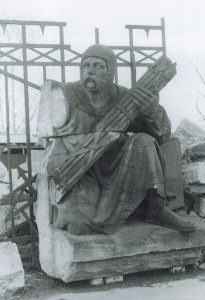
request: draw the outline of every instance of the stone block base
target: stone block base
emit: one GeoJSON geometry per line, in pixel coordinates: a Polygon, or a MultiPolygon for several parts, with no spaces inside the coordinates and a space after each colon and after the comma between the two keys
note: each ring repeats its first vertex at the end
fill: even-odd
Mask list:
{"type": "Polygon", "coordinates": [[[102,278],[110,276],[120,276],[127,274],[156,269],[171,268],[177,266],[182,266],[196,263],[201,260],[205,246],[205,224],[199,221],[197,231],[192,233],[182,233],[169,229],[144,223],[139,223],[122,226],[115,234],[109,235],[74,236],[65,231],[56,229],[50,226],[49,233],[40,233],[39,237],[40,243],[40,260],[42,268],[47,274],[53,277],[59,278],[66,282],[96,278],[102,278]]]}

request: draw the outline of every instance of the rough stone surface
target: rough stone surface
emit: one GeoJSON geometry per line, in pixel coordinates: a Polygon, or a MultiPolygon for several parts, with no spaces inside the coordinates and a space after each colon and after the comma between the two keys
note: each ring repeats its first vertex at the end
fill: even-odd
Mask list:
{"type": "Polygon", "coordinates": [[[103,278],[94,278],[90,280],[89,283],[93,286],[100,286],[104,284],[104,282],[103,278]]]}
{"type": "Polygon", "coordinates": [[[205,196],[197,196],[199,197],[195,200],[194,207],[194,211],[201,217],[205,217],[205,196]]]}
{"type": "Polygon", "coordinates": [[[168,195],[170,193],[174,195],[174,197],[170,199],[168,205],[170,210],[175,210],[179,208],[184,207],[183,186],[183,182],[181,174],[182,173],[181,160],[181,152],[180,143],[178,138],[172,136],[166,143],[160,146],[161,151],[162,151],[165,161],[166,169],[165,167],[166,191],[168,195]]]}
{"type": "Polygon", "coordinates": [[[205,269],[205,263],[203,263],[199,265],[199,268],[204,271],[205,269]]]}
{"type": "Polygon", "coordinates": [[[4,233],[7,229],[7,222],[6,224],[5,219],[10,210],[10,206],[0,206],[0,234],[4,233]]]}
{"type": "Polygon", "coordinates": [[[111,276],[105,277],[104,281],[105,281],[106,284],[111,284],[119,282],[123,282],[123,275],[119,276],[121,275],[117,276],[111,276]]]}
{"type": "Polygon", "coordinates": [[[183,179],[186,184],[192,184],[194,183],[205,184],[205,162],[193,162],[191,163],[183,164],[182,167],[183,179]]]}
{"type": "Polygon", "coordinates": [[[202,144],[198,144],[192,147],[189,154],[190,155],[190,159],[192,160],[203,159],[205,158],[205,143],[200,143],[202,144]]]}
{"type": "Polygon", "coordinates": [[[205,131],[197,126],[189,120],[187,119],[183,119],[180,124],[177,128],[175,132],[175,134],[179,139],[181,143],[182,154],[186,149],[193,148],[191,147],[200,143],[204,143],[205,141],[205,131]]]}
{"type": "Polygon", "coordinates": [[[189,196],[194,199],[198,197],[200,195],[205,195],[205,184],[186,184],[184,187],[185,192],[189,195],[187,196],[189,196]]]}
{"type": "MultiPolygon", "coordinates": [[[[85,279],[99,278],[111,276],[117,276],[125,274],[160,268],[170,268],[182,263],[186,264],[195,263],[201,256],[203,246],[205,246],[205,225],[203,222],[199,224],[198,232],[187,234],[183,234],[173,230],[143,223],[126,224],[110,235],[100,235],[74,236],[65,231],[52,227],[51,222],[53,213],[48,194],[48,183],[47,179],[46,168],[42,168],[42,172],[38,179],[38,201],[36,218],[39,234],[39,256],[42,269],[49,275],[67,282],[85,279]]],[[[41,165],[46,165],[46,160],[49,156],[49,148],[41,165]]]]}
{"type": "Polygon", "coordinates": [[[205,219],[200,217],[195,211],[191,211],[189,215],[190,215],[190,217],[194,218],[199,222],[205,222],[205,219]]]}
{"type": "Polygon", "coordinates": [[[0,299],[10,299],[11,295],[13,294],[19,289],[24,287],[24,272],[22,264],[18,250],[16,244],[11,242],[3,242],[1,243],[0,244],[0,299]]]}
{"type": "Polygon", "coordinates": [[[121,275],[150,269],[170,267],[175,266],[180,262],[188,263],[194,263],[199,260],[201,253],[201,247],[205,246],[205,226],[204,222],[198,223],[198,228],[197,232],[187,234],[183,234],[170,229],[143,223],[131,224],[122,226],[119,230],[112,234],[108,235],[100,235],[74,236],[65,231],[54,228],[49,222],[51,213],[48,199],[47,182],[46,175],[39,180],[38,187],[39,193],[37,215],[37,221],[39,232],[39,256],[42,269],[50,276],[61,279],[66,282],[78,280],[121,275]]]}
{"type": "Polygon", "coordinates": [[[186,271],[185,268],[185,266],[176,266],[172,268],[171,267],[170,272],[173,274],[178,273],[182,273],[186,271]]]}

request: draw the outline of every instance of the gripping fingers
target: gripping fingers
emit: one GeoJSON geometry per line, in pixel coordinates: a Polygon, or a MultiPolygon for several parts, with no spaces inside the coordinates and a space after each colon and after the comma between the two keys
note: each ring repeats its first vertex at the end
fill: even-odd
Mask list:
{"type": "Polygon", "coordinates": [[[157,96],[158,96],[158,93],[156,91],[154,92],[146,88],[142,87],[138,87],[137,89],[145,93],[146,94],[148,94],[146,95],[150,97],[157,96]]]}
{"type": "Polygon", "coordinates": [[[153,104],[158,103],[158,99],[159,99],[158,95],[153,94],[152,92],[146,89],[138,88],[134,90],[133,89],[132,93],[135,98],[137,98],[141,104],[145,103],[146,102],[150,104],[148,105],[155,105],[153,104]]]}
{"type": "Polygon", "coordinates": [[[153,98],[156,98],[152,96],[152,97],[143,92],[144,91],[138,90],[136,90],[132,92],[132,95],[141,103],[139,104],[145,105],[143,104],[147,105],[145,104],[151,105],[155,103],[155,99],[153,98]]]}

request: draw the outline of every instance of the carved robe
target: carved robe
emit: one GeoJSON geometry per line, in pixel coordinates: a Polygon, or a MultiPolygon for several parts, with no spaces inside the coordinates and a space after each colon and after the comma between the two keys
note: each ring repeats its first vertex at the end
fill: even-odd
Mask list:
{"type": "MultiPolygon", "coordinates": [[[[63,228],[68,224],[73,222],[87,225],[94,230],[106,231],[108,228],[118,226],[128,218],[135,210],[144,199],[148,190],[154,187],[162,197],[165,197],[164,178],[164,165],[158,144],[164,143],[170,134],[170,122],[164,109],[159,104],[157,112],[153,119],[140,114],[128,129],[126,133],[122,133],[120,137],[111,147],[90,169],[87,173],[83,175],[73,188],[64,195],[59,203],[55,205],[56,213],[54,220],[54,225],[59,228],[63,228]]],[[[83,136],[87,133],[94,130],[95,126],[111,107],[119,102],[123,97],[129,93],[129,89],[114,85],[112,96],[104,107],[96,108],[94,104],[90,102],[83,87],[79,82],[71,83],[65,85],[67,103],[69,112],[67,116],[66,123],[60,128],[56,129],[56,135],[61,136],[56,139],[49,162],[47,167],[50,174],[68,154],[75,152],[83,136]]],[[[50,197],[56,197],[51,192],[50,197]]]]}

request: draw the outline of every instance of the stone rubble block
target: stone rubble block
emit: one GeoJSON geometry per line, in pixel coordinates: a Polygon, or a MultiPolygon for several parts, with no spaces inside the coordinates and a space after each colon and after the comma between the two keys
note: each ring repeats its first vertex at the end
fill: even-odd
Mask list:
{"type": "Polygon", "coordinates": [[[100,286],[104,284],[104,282],[103,278],[93,278],[89,281],[90,285],[95,286],[100,286]]]}
{"type": "Polygon", "coordinates": [[[198,144],[192,147],[190,154],[191,158],[192,159],[196,159],[194,160],[200,159],[204,159],[205,157],[205,143],[202,143],[198,144]]]}
{"type": "Polygon", "coordinates": [[[203,263],[199,265],[199,269],[200,269],[204,271],[205,271],[205,263],[203,263]]]}
{"type": "Polygon", "coordinates": [[[205,195],[205,184],[188,184],[184,186],[184,191],[189,195],[193,197],[191,198],[196,198],[200,195],[205,195]]]}
{"type": "Polygon", "coordinates": [[[200,217],[195,211],[191,211],[189,214],[189,216],[195,219],[196,219],[196,221],[201,223],[205,222],[205,219],[200,217]]]}
{"type": "Polygon", "coordinates": [[[104,279],[106,284],[111,284],[121,282],[123,282],[123,275],[119,276],[121,275],[117,276],[109,276],[104,278],[106,279],[104,279]]]}
{"type": "Polygon", "coordinates": [[[204,218],[205,216],[205,196],[200,196],[196,199],[198,200],[195,200],[194,209],[195,211],[199,216],[204,218]]]}
{"type": "Polygon", "coordinates": [[[195,162],[189,163],[182,165],[182,169],[183,179],[185,184],[192,184],[194,183],[205,184],[205,163],[204,161],[202,162],[195,162]]]}
{"type": "Polygon", "coordinates": [[[5,221],[5,219],[8,213],[9,213],[10,208],[11,207],[6,205],[4,206],[0,206],[0,234],[4,233],[7,229],[8,224],[5,221]]]}
{"type": "Polygon", "coordinates": [[[24,286],[24,271],[18,249],[15,243],[9,242],[1,242],[0,245],[0,299],[3,300],[10,299],[12,295],[16,293],[17,291],[18,290],[23,288],[24,286]]]}
{"type": "Polygon", "coordinates": [[[205,143],[205,131],[201,128],[195,125],[194,123],[187,119],[183,119],[177,128],[175,132],[175,136],[179,138],[181,145],[181,150],[183,154],[186,151],[184,150],[190,149],[194,146],[198,144],[205,143]]]}

